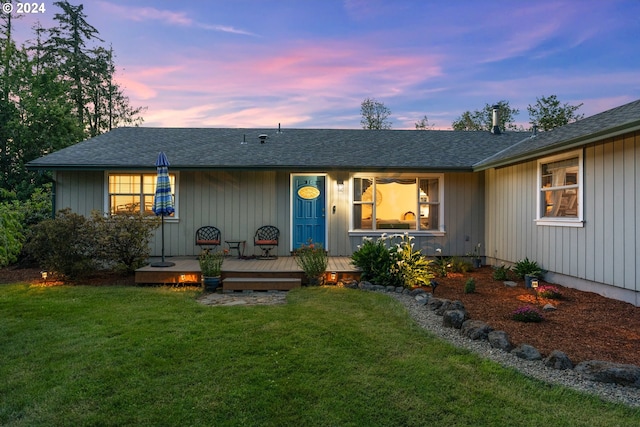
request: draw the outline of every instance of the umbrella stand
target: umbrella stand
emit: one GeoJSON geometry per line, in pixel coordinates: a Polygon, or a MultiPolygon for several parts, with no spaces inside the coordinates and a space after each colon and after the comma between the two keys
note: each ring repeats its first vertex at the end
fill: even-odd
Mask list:
{"type": "Polygon", "coordinates": [[[175,266],[175,263],[171,262],[166,262],[165,259],[164,235],[164,214],[162,214],[161,217],[161,233],[162,237],[161,238],[162,244],[161,253],[162,255],[161,262],[151,263],[150,266],[153,267],[168,267],[175,266]]]}

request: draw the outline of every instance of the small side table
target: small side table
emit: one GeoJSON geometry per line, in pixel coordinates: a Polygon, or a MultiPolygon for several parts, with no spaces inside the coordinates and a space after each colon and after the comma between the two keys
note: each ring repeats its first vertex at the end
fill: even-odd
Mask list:
{"type": "Polygon", "coordinates": [[[233,249],[237,251],[238,257],[239,258],[243,257],[246,245],[246,240],[230,241],[224,240],[228,247],[229,251],[229,252],[233,249]]]}

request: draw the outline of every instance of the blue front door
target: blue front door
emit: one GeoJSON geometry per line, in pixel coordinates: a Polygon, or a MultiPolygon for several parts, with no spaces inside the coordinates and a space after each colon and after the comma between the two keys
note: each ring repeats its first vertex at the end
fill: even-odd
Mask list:
{"type": "Polygon", "coordinates": [[[325,215],[326,211],[325,202],[325,176],[306,176],[301,175],[293,177],[293,245],[294,250],[302,245],[306,244],[310,241],[322,244],[326,249],[325,234],[325,215]]]}

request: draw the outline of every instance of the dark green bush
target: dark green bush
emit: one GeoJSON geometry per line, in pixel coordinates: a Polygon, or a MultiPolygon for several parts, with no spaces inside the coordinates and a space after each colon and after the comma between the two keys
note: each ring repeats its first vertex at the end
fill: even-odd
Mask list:
{"type": "Polygon", "coordinates": [[[138,215],[118,215],[107,217],[97,212],[93,212],[91,218],[91,226],[94,231],[96,240],[96,254],[104,266],[119,272],[128,273],[134,272],[138,268],[144,265],[150,254],[150,248],[151,232],[159,226],[159,217],[154,217],[138,215]]]}
{"type": "Polygon", "coordinates": [[[25,246],[25,251],[38,262],[41,267],[64,277],[72,279],[84,276],[96,270],[110,270],[122,272],[131,272],[142,265],[149,255],[149,244],[151,233],[159,224],[158,218],[138,215],[105,217],[94,211],[90,219],[72,212],[68,208],[58,212],[55,219],[47,219],[34,226],[30,238],[25,246]]]}
{"type": "Polygon", "coordinates": [[[466,273],[473,270],[473,264],[467,260],[463,258],[459,257],[453,257],[450,261],[450,270],[455,273],[466,273]]]}
{"type": "Polygon", "coordinates": [[[362,270],[361,278],[379,285],[387,285],[400,286],[400,281],[398,277],[391,274],[392,258],[386,243],[387,238],[384,236],[376,240],[368,238],[365,239],[362,245],[359,246],[357,251],[352,254],[352,263],[362,270]]]}
{"type": "Polygon", "coordinates": [[[24,232],[23,223],[24,217],[21,211],[17,210],[14,203],[2,202],[0,205],[0,268],[15,263],[17,260],[22,248],[24,239],[24,232]]]}
{"type": "Polygon", "coordinates": [[[83,276],[96,269],[97,265],[96,243],[93,232],[85,217],[74,213],[68,208],[58,212],[55,219],[49,219],[42,221],[33,227],[30,238],[25,245],[25,251],[38,262],[42,268],[67,278],[74,278],[83,276]]]}
{"type": "Polygon", "coordinates": [[[503,263],[503,265],[495,267],[494,268],[493,275],[493,279],[498,281],[502,281],[509,280],[509,276],[511,271],[511,267],[506,267],[503,263]]]}
{"type": "Polygon", "coordinates": [[[476,287],[476,282],[474,278],[468,278],[465,284],[464,293],[466,294],[471,293],[475,293],[476,287]]]}

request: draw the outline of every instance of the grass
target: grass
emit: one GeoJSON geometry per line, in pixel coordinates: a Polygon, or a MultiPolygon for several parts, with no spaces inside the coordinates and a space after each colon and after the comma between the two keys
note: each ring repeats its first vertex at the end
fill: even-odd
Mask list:
{"type": "Polygon", "coordinates": [[[9,426],[100,425],[332,426],[505,425],[630,426],[640,424],[640,411],[531,379],[445,343],[415,325],[399,302],[384,295],[339,288],[312,288],[290,291],[287,305],[244,307],[207,307],[195,302],[196,291],[177,292],[164,288],[106,287],[36,287],[22,284],[0,286],[0,424],[9,426]]]}

